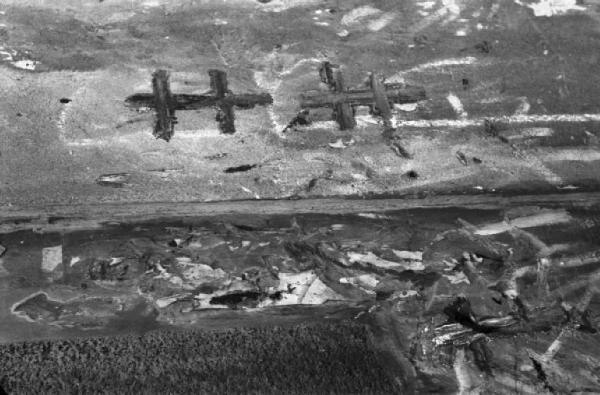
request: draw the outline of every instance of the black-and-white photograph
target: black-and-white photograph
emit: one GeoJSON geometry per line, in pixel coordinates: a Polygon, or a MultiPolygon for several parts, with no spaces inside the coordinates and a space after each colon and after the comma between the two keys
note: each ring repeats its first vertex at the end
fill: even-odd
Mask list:
{"type": "Polygon", "coordinates": [[[519,395],[600,395],[600,0],[0,0],[0,395],[109,394],[390,395],[394,394],[519,395]]]}

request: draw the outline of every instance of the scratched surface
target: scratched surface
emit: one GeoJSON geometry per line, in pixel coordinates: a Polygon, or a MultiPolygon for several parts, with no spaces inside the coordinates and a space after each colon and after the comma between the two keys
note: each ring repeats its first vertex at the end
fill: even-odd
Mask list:
{"type": "Polygon", "coordinates": [[[6,250],[0,262],[0,342],[141,333],[158,329],[256,327],[316,322],[356,321],[371,326],[375,348],[392,376],[398,379],[406,393],[598,393],[600,389],[599,289],[600,215],[597,208],[577,209],[526,206],[507,209],[426,209],[339,215],[241,215],[162,222],[110,225],[91,231],[41,234],[27,231],[4,234],[0,240],[6,250]]]}
{"type": "Polygon", "coordinates": [[[600,78],[596,68],[598,57],[598,6],[595,2],[471,1],[273,1],[265,4],[248,0],[223,3],[215,1],[36,1],[3,1],[0,10],[0,84],[3,94],[0,100],[0,204],[24,207],[49,204],[158,201],[182,201],[379,194],[588,190],[598,188],[598,135],[600,78]],[[371,70],[391,81],[424,86],[428,99],[415,105],[395,106],[391,121],[401,144],[413,159],[397,155],[382,136],[384,125],[365,108],[358,108],[356,130],[340,132],[327,109],[310,111],[310,123],[282,132],[299,111],[299,96],[302,92],[322,89],[317,69],[324,59],[343,68],[346,85],[366,88],[371,70]],[[270,93],[274,105],[235,112],[237,134],[221,135],[212,109],[177,112],[178,122],[174,137],[168,143],[153,138],[153,113],[139,113],[125,107],[123,99],[135,93],[151,92],[151,73],[160,67],[170,71],[173,93],[202,94],[210,89],[207,71],[215,68],[227,71],[230,90],[237,93],[270,93]],[[120,174],[119,183],[96,182],[102,174],[120,174]],[[248,171],[225,172],[230,167],[248,171]]]}

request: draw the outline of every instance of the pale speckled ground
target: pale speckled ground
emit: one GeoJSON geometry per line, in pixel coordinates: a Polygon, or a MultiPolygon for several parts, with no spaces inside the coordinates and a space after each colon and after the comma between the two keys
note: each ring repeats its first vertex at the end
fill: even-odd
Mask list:
{"type": "MultiPolygon", "coordinates": [[[[250,1],[183,1],[173,2],[109,1],[4,2],[0,9],[0,44],[16,60],[29,59],[39,61],[35,72],[14,68],[8,60],[2,64],[0,110],[0,204],[20,207],[72,203],[223,200],[298,196],[469,192],[473,193],[515,190],[556,191],[567,186],[593,190],[598,184],[597,122],[532,122],[510,126],[517,131],[534,126],[552,127],[553,136],[535,138],[513,147],[485,134],[481,124],[455,128],[451,123],[461,118],[446,99],[450,92],[459,97],[468,119],[513,115],[527,101],[529,114],[600,114],[596,96],[600,83],[596,69],[599,40],[596,5],[587,3],[585,12],[576,11],[550,17],[535,17],[531,9],[513,2],[473,1],[386,1],[310,2],[274,1],[265,5],[250,1]],[[329,122],[281,135],[282,126],[298,111],[297,93],[309,89],[319,89],[316,67],[322,58],[342,65],[351,84],[360,84],[371,70],[394,79],[425,86],[429,98],[413,112],[397,111],[397,120],[447,119],[450,126],[398,128],[405,147],[415,155],[412,161],[397,157],[384,142],[377,120],[363,115],[354,132],[340,132],[329,122]],[[207,69],[217,67],[227,70],[233,92],[268,91],[274,96],[274,106],[237,112],[237,135],[219,135],[212,110],[180,113],[174,139],[168,143],[152,138],[152,116],[129,111],[122,100],[132,93],[150,90],[150,73],[158,67],[170,69],[174,92],[204,92],[208,87],[207,69]],[[94,180],[103,173],[130,172],[130,182],[123,189],[98,186],[94,180]],[[345,24],[355,9],[367,6],[378,8],[355,23],[345,24]],[[225,167],[260,163],[258,168],[245,173],[224,174],[225,167]],[[353,137],[355,144],[343,149],[330,148],[329,143],[353,137]],[[458,150],[471,159],[466,167],[455,157],[458,150]],[[485,40],[492,46],[488,54],[474,47],[485,40]],[[320,178],[310,193],[305,190],[312,178],[320,178]],[[420,176],[416,180],[405,176],[412,169],[420,176]],[[68,105],[58,102],[62,96],[73,100],[68,105]],[[219,153],[228,153],[221,159],[206,158],[219,153]],[[464,78],[469,80],[468,90],[463,89],[464,78]],[[482,160],[481,164],[472,163],[472,156],[482,160]]],[[[327,111],[314,115],[317,121],[327,120],[327,111]]]]}

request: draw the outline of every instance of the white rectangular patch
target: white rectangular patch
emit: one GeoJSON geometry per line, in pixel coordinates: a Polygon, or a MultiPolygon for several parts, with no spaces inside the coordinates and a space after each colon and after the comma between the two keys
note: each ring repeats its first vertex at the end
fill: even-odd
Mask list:
{"type": "Polygon", "coordinates": [[[42,265],[41,267],[44,272],[48,273],[52,273],[62,262],[62,245],[52,247],[44,248],[42,251],[42,265]]]}

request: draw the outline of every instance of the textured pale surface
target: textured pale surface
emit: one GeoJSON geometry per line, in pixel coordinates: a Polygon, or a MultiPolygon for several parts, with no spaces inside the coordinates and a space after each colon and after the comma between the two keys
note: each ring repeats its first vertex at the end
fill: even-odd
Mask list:
{"type": "Polygon", "coordinates": [[[279,1],[263,4],[253,1],[4,1],[0,7],[0,89],[0,202],[5,208],[80,203],[229,200],[298,196],[468,192],[473,193],[513,190],[559,191],[563,188],[596,188],[598,184],[598,130],[600,81],[596,69],[599,40],[596,4],[589,3],[550,17],[536,17],[527,3],[484,1],[347,1],[341,2],[279,1]],[[283,128],[298,111],[297,95],[304,90],[319,89],[317,66],[325,58],[343,67],[349,85],[362,85],[370,71],[401,81],[425,86],[429,99],[415,107],[397,108],[395,118],[403,146],[415,157],[411,160],[397,157],[384,141],[380,121],[359,108],[355,132],[338,132],[327,110],[313,113],[314,125],[281,135],[283,128]],[[196,112],[179,112],[175,136],[169,143],[152,138],[153,115],[132,113],[122,102],[131,93],[150,91],[150,75],[157,67],[171,70],[173,92],[202,93],[208,89],[208,68],[226,69],[232,92],[270,92],[274,97],[274,106],[236,112],[237,135],[219,135],[212,108],[196,112]],[[511,122],[504,134],[522,137],[506,143],[485,134],[482,121],[492,116],[511,122]],[[129,173],[128,182],[121,188],[100,187],[94,180],[105,173],[129,173]],[[225,174],[226,167],[259,164],[248,172],[225,174]],[[35,62],[33,71],[18,67],[28,61],[35,62]],[[467,166],[457,159],[458,150],[466,156],[467,166]],[[543,133],[531,133],[532,128],[545,128],[543,133]],[[413,169],[418,178],[405,175],[413,169]],[[61,97],[73,100],[60,104],[61,97]]]}

